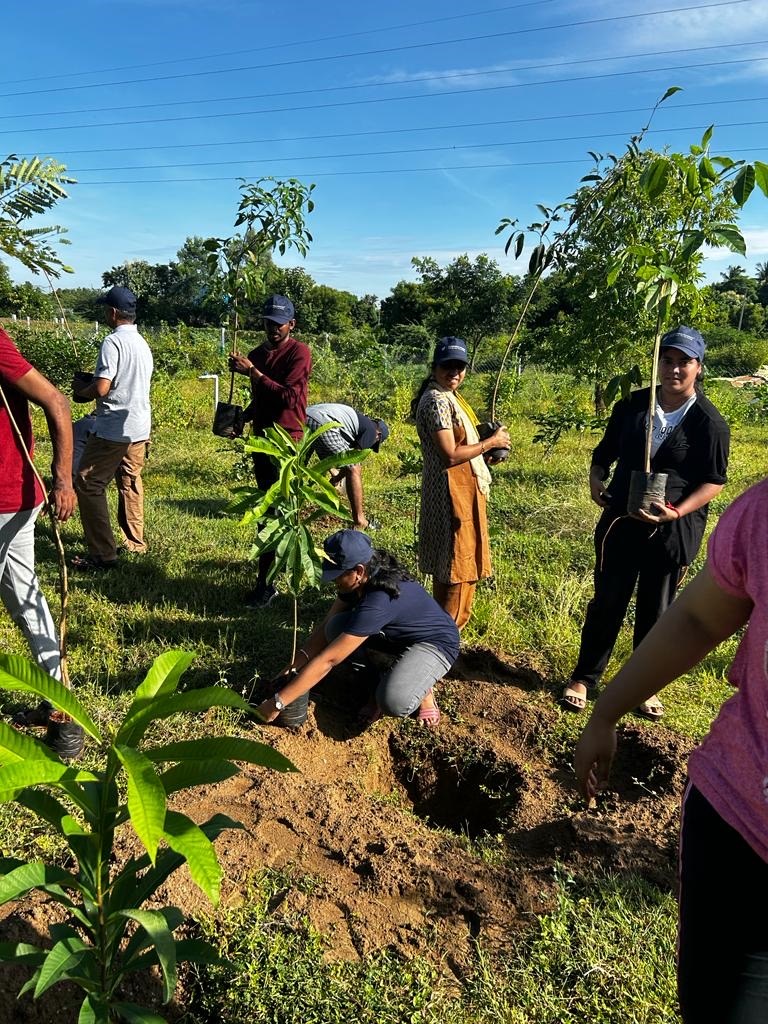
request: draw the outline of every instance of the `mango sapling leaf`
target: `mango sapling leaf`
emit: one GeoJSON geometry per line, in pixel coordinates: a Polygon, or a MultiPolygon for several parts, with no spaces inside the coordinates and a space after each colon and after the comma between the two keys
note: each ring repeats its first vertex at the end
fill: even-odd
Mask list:
{"type": "MultiPolygon", "coordinates": [[[[86,992],[78,1022],[161,1021],[155,1014],[116,998],[125,973],[159,963],[167,1002],[173,996],[179,959],[216,961],[216,952],[205,944],[174,940],[173,933],[184,920],[178,909],[148,910],[141,907],[179,866],[187,861],[192,879],[215,902],[219,896],[222,872],[212,843],[224,829],[242,827],[222,814],[201,825],[166,807],[167,793],[225,779],[241,770],[232,760],[269,764],[280,770],[295,770],[289,761],[262,745],[237,737],[212,737],[141,750],[138,745],[151,722],[174,714],[223,706],[250,710],[243,698],[220,686],[176,694],[180,675],[192,659],[187,653],[178,651],[161,654],[136,692],[132,706],[114,736],[103,739],[73,697],[72,714],[88,721],[99,740],[104,767],[96,773],[65,765],[35,740],[0,723],[0,799],[16,800],[65,837],[78,866],[76,871],[39,863],[0,858],[0,904],[21,898],[33,889],[44,891],[68,912],[68,921],[51,926],[52,950],[14,944],[0,945],[0,961],[13,956],[36,969],[21,991],[32,991],[36,998],[61,981],[73,982],[86,992]],[[130,821],[147,852],[118,866],[114,848],[116,829],[130,821]],[[72,811],[48,791],[57,788],[75,805],[72,811]],[[156,765],[170,765],[161,776],[156,765]]],[[[3,659],[3,688],[61,697],[60,685],[20,659],[3,659]]]]}
{"type": "Polygon", "coordinates": [[[101,734],[95,724],[72,692],[29,660],[20,656],[0,654],[0,688],[12,691],[31,693],[42,699],[47,700],[56,708],[64,712],[83,728],[86,733],[98,742],[102,742],[101,734]]]}

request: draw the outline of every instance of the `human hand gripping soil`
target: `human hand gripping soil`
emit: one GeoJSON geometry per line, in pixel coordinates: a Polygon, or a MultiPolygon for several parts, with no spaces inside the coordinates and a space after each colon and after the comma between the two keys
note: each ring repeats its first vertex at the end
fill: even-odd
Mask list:
{"type": "Polygon", "coordinates": [[[611,766],[616,750],[616,723],[593,713],[577,744],[574,757],[574,767],[580,791],[589,804],[605,787],[608,780],[611,766]]]}

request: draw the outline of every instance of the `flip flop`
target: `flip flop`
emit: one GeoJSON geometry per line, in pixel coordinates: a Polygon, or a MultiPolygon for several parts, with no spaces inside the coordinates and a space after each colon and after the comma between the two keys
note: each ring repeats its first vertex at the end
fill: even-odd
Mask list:
{"type": "MultiPolygon", "coordinates": [[[[440,721],[441,716],[439,708],[435,702],[431,705],[426,707],[420,706],[416,715],[417,720],[419,724],[431,729],[436,728],[440,721]]],[[[431,691],[425,696],[430,696],[431,691]]]]}
{"type": "Polygon", "coordinates": [[[636,708],[634,713],[650,721],[658,721],[664,717],[664,708],[661,702],[656,698],[652,698],[636,708]]]}
{"type": "Polygon", "coordinates": [[[579,713],[583,712],[586,706],[587,698],[586,694],[575,690],[570,685],[566,685],[559,699],[559,703],[562,708],[573,713],[579,713]]]}

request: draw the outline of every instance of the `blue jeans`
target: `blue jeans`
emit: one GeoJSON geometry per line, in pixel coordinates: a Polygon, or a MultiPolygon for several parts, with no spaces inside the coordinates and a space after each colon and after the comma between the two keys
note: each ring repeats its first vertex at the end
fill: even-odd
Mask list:
{"type": "MultiPolygon", "coordinates": [[[[378,706],[385,715],[396,717],[406,717],[416,711],[424,697],[433,687],[436,681],[444,676],[451,667],[451,662],[447,656],[431,643],[414,643],[403,651],[387,651],[384,641],[374,649],[387,661],[387,669],[382,675],[375,694],[378,706]]],[[[326,625],[326,638],[330,642],[343,633],[352,612],[341,612],[333,617],[326,625]]],[[[363,653],[367,655],[367,644],[363,644],[363,653]]]]}

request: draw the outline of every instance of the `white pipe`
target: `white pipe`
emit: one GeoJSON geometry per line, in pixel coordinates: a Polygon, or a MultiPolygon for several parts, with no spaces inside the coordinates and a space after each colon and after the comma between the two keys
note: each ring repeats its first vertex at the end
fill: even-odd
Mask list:
{"type": "Polygon", "coordinates": [[[214,380],[214,414],[215,414],[219,401],[219,374],[203,374],[198,377],[199,380],[214,380]]]}

